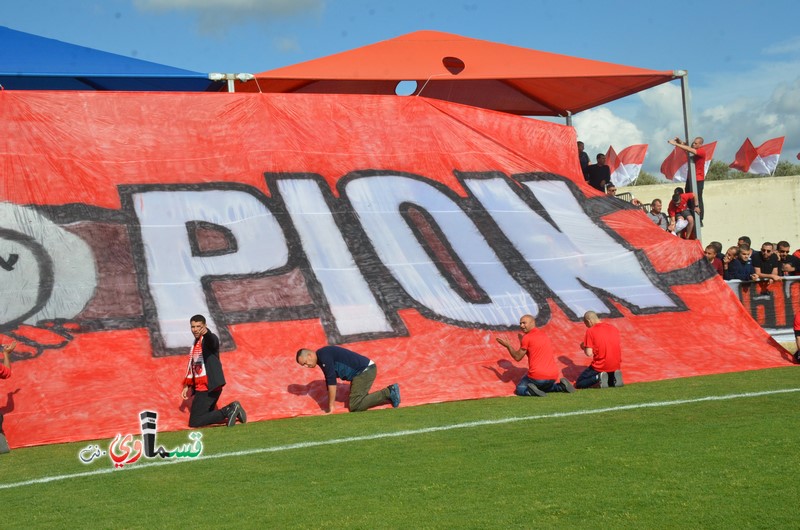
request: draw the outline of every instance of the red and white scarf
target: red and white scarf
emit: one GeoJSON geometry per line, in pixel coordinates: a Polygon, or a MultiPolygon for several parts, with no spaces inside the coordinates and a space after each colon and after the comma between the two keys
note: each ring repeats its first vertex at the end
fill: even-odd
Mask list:
{"type": "Polygon", "coordinates": [[[186,374],[184,380],[184,385],[194,387],[195,391],[208,389],[207,382],[207,377],[206,370],[202,353],[202,335],[194,344],[190,352],[186,374]]]}

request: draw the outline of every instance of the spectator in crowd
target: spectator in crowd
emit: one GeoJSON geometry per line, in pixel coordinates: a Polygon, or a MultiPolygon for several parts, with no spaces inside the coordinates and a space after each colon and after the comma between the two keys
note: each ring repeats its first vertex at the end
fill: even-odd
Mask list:
{"type": "MultiPolygon", "coordinates": [[[[691,154],[691,157],[694,163],[695,173],[697,184],[697,205],[699,208],[699,213],[701,224],[704,218],[704,212],[703,195],[705,171],[705,164],[707,160],[707,151],[702,137],[696,137],[690,146],[677,137],[669,141],[670,144],[683,150],[691,154]]],[[[687,192],[692,192],[691,184],[691,180],[687,179],[687,192]]]]}
{"type": "Polygon", "coordinates": [[[515,348],[507,338],[497,336],[496,341],[505,348],[515,361],[521,361],[523,357],[528,356],[528,371],[516,386],[515,394],[519,396],[535,396],[542,397],[551,392],[574,392],[575,388],[566,378],[557,379],[560,373],[556,364],[552,343],[544,331],[535,327],[535,320],[532,315],[525,315],[520,318],[520,327],[522,334],[518,335],[520,344],[519,348],[515,348]]]}
{"type": "Polygon", "coordinates": [[[712,246],[713,246],[716,252],[717,256],[717,257],[721,259],[722,253],[723,248],[721,243],[717,241],[712,241],[708,244],[712,246]]]}
{"type": "Polygon", "coordinates": [[[190,351],[188,365],[183,382],[182,399],[187,400],[191,393],[193,397],[190,410],[189,424],[192,428],[215,424],[226,423],[228,427],[234,426],[236,422],[246,423],[246,413],[238,401],[234,401],[218,410],[217,404],[226,383],[219,355],[219,338],[206,327],[206,318],[202,315],[195,315],[190,318],[191,331],[195,338],[193,346],[190,351]]]}
{"type": "Polygon", "coordinates": [[[579,157],[579,160],[584,180],[588,182],[589,177],[589,173],[588,168],[589,168],[590,160],[589,155],[585,152],[584,147],[584,142],[578,140],[577,145],[579,157]]]}
{"type": "Polygon", "coordinates": [[[739,250],[739,246],[732,246],[727,249],[726,254],[722,257],[723,269],[723,278],[727,280],[727,272],[731,263],[738,259],[739,250]]]}
{"type": "Polygon", "coordinates": [[[755,280],[758,278],[750,261],[750,256],[752,252],[748,244],[743,244],[738,247],[738,254],[737,259],[730,262],[725,272],[724,280],[737,280],[746,281],[755,280]]]}
{"type": "MultiPolygon", "coordinates": [[[[12,341],[9,345],[1,345],[3,360],[1,365],[0,363],[0,379],[8,379],[11,375],[11,367],[9,355],[16,348],[16,341],[12,341]]],[[[3,416],[0,412],[0,454],[8,453],[10,450],[3,428],[3,416]]]]}
{"type": "Polygon", "coordinates": [[[610,169],[606,164],[606,157],[603,153],[596,154],[596,164],[593,164],[588,167],[588,181],[591,186],[600,191],[605,191],[605,186],[612,181],[610,181],[610,169]]]}
{"type": "Polygon", "coordinates": [[[720,276],[724,276],[724,271],[723,267],[722,260],[717,257],[717,253],[716,249],[712,244],[708,244],[705,249],[704,254],[709,263],[720,276]]]}
{"type": "Polygon", "coordinates": [[[592,311],[584,313],[583,321],[587,328],[584,339],[580,346],[586,356],[592,358],[591,364],[579,376],[575,388],[587,388],[597,385],[601,388],[614,387],[623,387],[621,368],[621,350],[620,335],[618,329],[609,323],[602,322],[596,313],[592,311]]]}
{"type": "Polygon", "coordinates": [[[319,366],[323,373],[328,391],[328,406],[324,411],[331,414],[334,410],[337,387],[337,378],[351,382],[348,407],[351,412],[363,411],[373,407],[391,403],[393,408],[397,408],[400,403],[400,392],[398,384],[392,384],[378,391],[369,393],[377,374],[377,366],[371,359],[343,347],[329,345],[321,348],[316,351],[304,348],[297,351],[296,356],[296,361],[299,365],[310,369],[319,366]]]}
{"type": "MultiPolygon", "coordinates": [[[[617,198],[616,193],[617,195],[617,188],[615,184],[610,183],[605,186],[605,192],[607,196],[617,198]]],[[[642,205],[640,201],[634,197],[631,197],[630,202],[633,206],[641,207],[642,205]]],[[[619,200],[624,200],[623,198],[619,200]]]]}
{"type": "MultiPolygon", "coordinates": [[[[748,248],[752,248],[752,245],[750,237],[745,235],[746,236],[739,236],[741,237],[737,240],[737,244],[740,248],[744,245],[748,246],[748,248]]],[[[748,262],[751,262],[752,254],[749,258],[748,256],[748,262]]]]}
{"type": "Polygon", "coordinates": [[[666,214],[662,210],[662,201],[656,197],[651,203],[650,211],[647,214],[650,219],[660,228],[664,230],[668,230],[670,225],[670,221],[666,214]]]}
{"type": "Polygon", "coordinates": [[[760,279],[766,279],[771,282],[781,279],[780,273],[780,268],[777,255],[774,252],[774,245],[770,242],[764,242],[761,247],[761,251],[755,254],[750,258],[756,275],[760,279]]]}
{"type": "MultiPolygon", "coordinates": [[[[689,201],[696,197],[694,193],[684,193],[681,187],[676,188],[668,209],[670,223],[673,232],[677,235],[683,233],[683,237],[690,238],[694,230],[694,217],[689,208],[689,201]],[[679,221],[685,221],[685,229],[680,227],[683,223],[679,221]]],[[[698,207],[695,207],[696,212],[698,207]]]]}
{"type": "Polygon", "coordinates": [[[800,258],[793,256],[790,252],[790,244],[786,241],[779,241],[777,244],[777,248],[776,252],[778,257],[778,261],[779,269],[778,274],[782,276],[793,276],[800,275],[800,258]]]}

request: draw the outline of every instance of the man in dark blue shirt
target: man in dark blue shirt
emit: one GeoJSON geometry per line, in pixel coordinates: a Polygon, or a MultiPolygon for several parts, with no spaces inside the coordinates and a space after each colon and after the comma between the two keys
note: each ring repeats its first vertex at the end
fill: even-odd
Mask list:
{"type": "Polygon", "coordinates": [[[758,279],[750,259],[752,251],[747,243],[739,246],[739,253],[737,258],[729,263],[727,269],[724,274],[724,279],[729,280],[754,281],[758,279]]]}
{"type": "Polygon", "coordinates": [[[377,368],[374,362],[366,357],[345,348],[337,346],[325,346],[315,351],[303,348],[297,351],[296,360],[298,364],[307,368],[313,368],[318,365],[323,372],[328,390],[328,406],[325,412],[330,413],[334,411],[337,385],[337,378],[351,382],[350,395],[348,407],[351,412],[355,412],[390,403],[396,408],[400,403],[399,385],[394,384],[373,393],[369,393],[377,374],[377,368]]]}

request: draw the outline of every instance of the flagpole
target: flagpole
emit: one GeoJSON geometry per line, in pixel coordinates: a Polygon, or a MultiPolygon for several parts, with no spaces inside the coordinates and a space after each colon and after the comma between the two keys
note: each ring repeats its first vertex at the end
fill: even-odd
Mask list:
{"type": "MultiPolygon", "coordinates": [[[[691,140],[689,128],[690,120],[690,97],[688,83],[688,72],[684,70],[676,70],[673,75],[679,76],[681,80],[681,86],[684,126],[685,137],[687,143],[691,144],[691,140]]],[[[696,176],[691,158],[690,153],[686,151],[687,161],[687,180],[691,185],[693,191],[698,198],[694,201],[696,206],[699,205],[699,197],[696,176]]],[[[701,223],[699,214],[693,210],[695,231],[697,240],[701,240],[701,223]]]]}

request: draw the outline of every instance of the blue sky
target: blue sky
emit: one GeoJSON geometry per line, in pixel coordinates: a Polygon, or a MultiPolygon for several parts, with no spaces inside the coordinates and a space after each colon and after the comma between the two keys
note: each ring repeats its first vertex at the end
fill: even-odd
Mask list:
{"type": "MultiPolygon", "coordinates": [[[[658,70],[687,69],[692,100],[693,133],[719,143],[714,157],[729,163],[746,136],[756,145],[776,136],[786,136],[782,158],[797,163],[796,155],[800,150],[800,8],[795,1],[741,1],[671,2],[491,0],[406,0],[402,2],[359,0],[4,0],[0,24],[11,28],[119,54],[201,72],[259,72],[355,48],[425,28],[529,48],[658,70]]],[[[670,149],[665,140],[683,132],[679,85],[673,82],[575,116],[574,124],[589,153],[605,152],[610,143],[617,151],[636,142],[650,144],[644,170],[655,173],[670,149]]]]}

